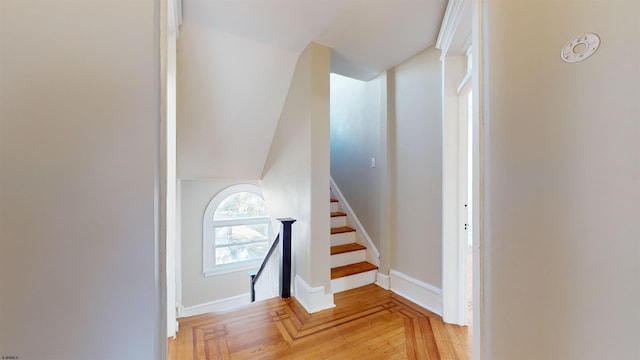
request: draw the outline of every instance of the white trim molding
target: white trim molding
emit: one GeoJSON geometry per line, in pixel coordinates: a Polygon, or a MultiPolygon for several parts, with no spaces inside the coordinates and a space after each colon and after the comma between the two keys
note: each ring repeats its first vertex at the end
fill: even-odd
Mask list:
{"type": "Polygon", "coordinates": [[[447,54],[458,28],[460,21],[464,14],[465,9],[469,4],[469,0],[449,0],[443,20],[437,40],[436,44],[436,48],[442,51],[441,57],[444,58],[447,54]]]}
{"type": "Polygon", "coordinates": [[[183,15],[182,12],[182,0],[168,0],[168,7],[169,15],[168,17],[169,31],[177,36],[178,38],[179,34],[179,29],[182,24],[183,15]]]}
{"type": "MultiPolygon", "coordinates": [[[[474,85],[474,77],[469,69],[468,56],[473,54],[473,25],[474,2],[469,0],[450,0],[441,27],[436,47],[442,50],[443,102],[442,114],[443,132],[443,191],[442,268],[442,282],[443,320],[448,323],[467,325],[467,260],[468,240],[467,235],[468,223],[474,229],[473,222],[469,222],[467,213],[471,205],[468,199],[468,161],[467,154],[469,117],[464,115],[468,105],[464,96],[474,85]]],[[[473,56],[472,67],[477,67],[477,59],[473,56]]]]}
{"type": "Polygon", "coordinates": [[[470,71],[464,72],[466,56],[448,56],[442,61],[443,81],[443,105],[442,109],[443,141],[442,223],[442,264],[443,322],[461,325],[468,325],[467,315],[468,311],[467,301],[468,245],[469,206],[474,204],[469,202],[469,178],[468,167],[469,163],[468,152],[469,143],[468,138],[470,123],[468,109],[468,99],[469,93],[460,93],[463,88],[470,91],[473,81],[470,71]]]}
{"type": "Polygon", "coordinates": [[[417,304],[438,315],[442,316],[442,290],[434,286],[413,278],[403,273],[392,269],[390,272],[390,287],[393,292],[417,304]]]}
{"type": "Polygon", "coordinates": [[[193,306],[185,307],[181,305],[178,310],[178,317],[180,318],[194,316],[207,313],[228,310],[239,306],[246,305],[251,303],[251,293],[245,293],[243,294],[218,300],[193,306]]]}
{"type": "Polygon", "coordinates": [[[390,279],[389,275],[381,274],[383,273],[378,272],[377,275],[377,279],[375,283],[377,285],[385,290],[390,290],[390,279]]]}
{"type": "Polygon", "coordinates": [[[305,309],[309,314],[335,307],[334,301],[332,293],[326,293],[324,286],[312,287],[305,282],[300,276],[296,275],[295,280],[295,295],[296,299],[305,309]]]}
{"type": "Polygon", "coordinates": [[[373,256],[368,257],[366,260],[377,266],[380,266],[380,253],[377,248],[374,244],[371,238],[353,210],[335,182],[331,176],[330,181],[331,189],[342,207],[348,218],[353,221],[353,225],[358,233],[367,243],[367,250],[370,251],[373,256]]]}

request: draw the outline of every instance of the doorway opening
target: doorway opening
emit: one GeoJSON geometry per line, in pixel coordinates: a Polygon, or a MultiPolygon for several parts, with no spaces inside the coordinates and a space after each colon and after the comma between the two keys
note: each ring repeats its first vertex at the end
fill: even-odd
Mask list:
{"type": "Polygon", "coordinates": [[[471,307],[474,271],[472,269],[474,258],[472,249],[474,225],[472,208],[476,205],[472,203],[474,183],[473,169],[474,155],[473,133],[475,120],[473,99],[476,95],[472,76],[474,67],[472,46],[469,42],[463,49],[447,54],[443,59],[443,184],[443,318],[446,322],[464,326],[471,325],[472,311],[471,307]]]}

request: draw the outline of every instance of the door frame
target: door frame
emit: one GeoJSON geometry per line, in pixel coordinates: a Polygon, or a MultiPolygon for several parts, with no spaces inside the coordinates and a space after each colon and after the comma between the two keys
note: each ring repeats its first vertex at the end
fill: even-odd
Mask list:
{"type": "Polygon", "coordinates": [[[464,84],[471,84],[472,73],[467,71],[467,55],[472,43],[473,6],[470,0],[449,1],[436,47],[441,49],[443,104],[442,112],[443,120],[443,190],[442,267],[443,271],[442,280],[443,321],[464,326],[469,324],[467,301],[468,246],[467,233],[465,226],[468,222],[465,205],[468,200],[466,195],[468,191],[468,176],[467,147],[468,137],[465,130],[469,125],[467,116],[462,117],[460,92],[466,89],[464,84]]]}

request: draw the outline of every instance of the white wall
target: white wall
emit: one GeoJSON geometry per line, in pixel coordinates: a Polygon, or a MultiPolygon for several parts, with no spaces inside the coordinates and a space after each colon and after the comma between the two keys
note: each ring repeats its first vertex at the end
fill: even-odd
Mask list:
{"type": "MultiPolygon", "coordinates": [[[[202,217],[207,204],[217,192],[226,187],[260,177],[294,69],[297,53],[244,37],[225,32],[214,27],[209,19],[203,19],[199,9],[203,2],[185,2],[183,22],[177,42],[177,171],[182,187],[181,194],[182,200],[178,216],[181,220],[180,268],[182,285],[177,293],[182,306],[189,307],[247,293],[250,289],[247,271],[204,277],[202,271],[202,217]]],[[[258,185],[257,179],[248,182],[258,185]]]]}
{"type": "Polygon", "coordinates": [[[184,7],[184,20],[178,41],[178,171],[179,178],[191,178],[256,179],[260,177],[284,101],[295,64],[297,53],[280,49],[257,41],[223,32],[199,20],[192,1],[184,7]]]}
{"type": "MultiPolygon", "coordinates": [[[[294,268],[293,273],[301,278],[311,287],[323,287],[327,293],[330,289],[329,242],[330,227],[329,218],[329,92],[330,50],[323,46],[311,43],[299,58],[275,135],[264,168],[262,180],[263,193],[271,214],[274,218],[291,217],[297,219],[292,228],[294,260],[294,268]]],[[[303,303],[308,309],[310,305],[303,303]]]]}
{"type": "Polygon", "coordinates": [[[257,180],[234,181],[228,180],[181,180],[180,193],[181,256],[182,306],[189,307],[236,296],[250,292],[250,278],[246,270],[205,277],[203,273],[203,218],[207,205],[216,194],[226,188],[240,183],[247,184],[260,185],[257,180]]]}
{"type": "Polygon", "coordinates": [[[638,205],[640,201],[640,106],[638,100],[640,41],[640,3],[633,1],[492,1],[486,7],[489,24],[484,41],[487,58],[488,99],[485,103],[486,151],[486,200],[485,289],[488,359],[639,359],[638,328],[640,321],[640,243],[638,233],[638,205]],[[582,63],[566,64],[560,58],[560,49],[569,39],[586,31],[600,34],[602,46],[595,55],[582,63]]]}
{"type": "Polygon", "coordinates": [[[166,310],[160,308],[159,244],[154,215],[159,154],[160,87],[158,2],[150,0],[128,1],[100,1],[2,0],[0,6],[0,354],[25,359],[164,359],[166,310]]]}
{"type": "Polygon", "coordinates": [[[378,167],[371,167],[371,158],[380,159],[380,101],[381,81],[380,77],[366,82],[331,73],[331,92],[330,99],[331,127],[331,175],[376,246],[380,248],[379,224],[380,220],[380,173],[378,167]]]}
{"type": "Polygon", "coordinates": [[[392,101],[389,121],[391,143],[389,160],[392,180],[392,241],[391,267],[424,283],[440,288],[442,275],[441,266],[442,247],[441,243],[442,221],[442,119],[441,115],[442,103],[442,77],[438,51],[431,47],[391,70],[388,76],[392,85],[389,89],[389,97],[392,101]]]}

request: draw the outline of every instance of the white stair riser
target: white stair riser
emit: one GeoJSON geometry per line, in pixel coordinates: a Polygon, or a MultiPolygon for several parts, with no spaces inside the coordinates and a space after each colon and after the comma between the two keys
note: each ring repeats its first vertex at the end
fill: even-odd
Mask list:
{"type": "Polygon", "coordinates": [[[337,202],[331,202],[330,205],[330,210],[331,212],[335,212],[339,211],[339,203],[337,202]]]}
{"type": "Polygon", "coordinates": [[[363,250],[354,251],[333,255],[331,255],[330,260],[330,264],[332,269],[333,268],[352,264],[366,261],[366,252],[363,248],[363,250]]]}
{"type": "Polygon", "coordinates": [[[352,289],[370,284],[375,283],[377,274],[377,270],[371,270],[366,272],[365,272],[331,280],[331,292],[334,293],[340,292],[352,289]]]}
{"type": "Polygon", "coordinates": [[[347,226],[346,217],[347,216],[338,216],[336,217],[331,217],[331,228],[333,228],[347,226]]]}
{"type": "Polygon", "coordinates": [[[330,240],[331,246],[343,245],[352,243],[356,242],[355,239],[355,233],[356,232],[352,231],[351,232],[332,234],[330,240]]]}

